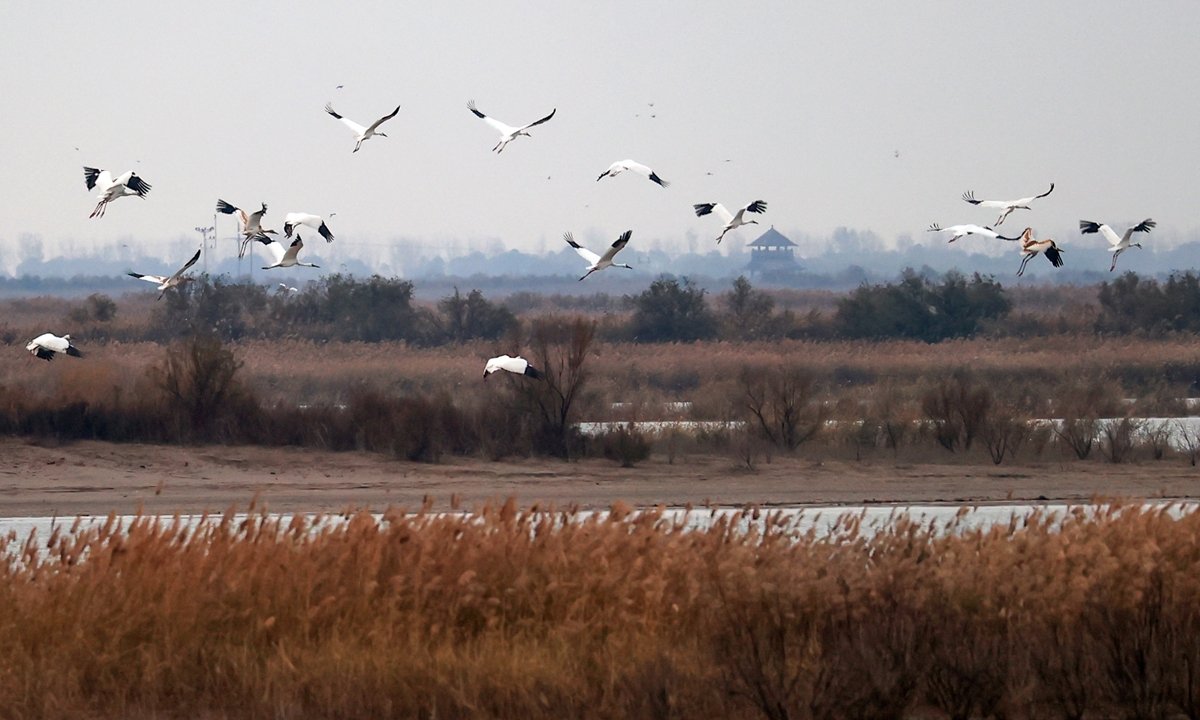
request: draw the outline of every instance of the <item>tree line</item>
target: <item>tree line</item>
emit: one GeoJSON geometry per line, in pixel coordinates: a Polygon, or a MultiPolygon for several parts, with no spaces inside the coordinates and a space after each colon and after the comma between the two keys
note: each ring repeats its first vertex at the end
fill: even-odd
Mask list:
{"type": "MultiPolygon", "coordinates": [[[[640,343],[798,339],[915,340],[932,343],[988,332],[1023,335],[1062,332],[1052,321],[1029,314],[1015,315],[1008,291],[992,277],[976,274],[969,277],[953,271],[933,278],[907,269],[895,282],[862,286],[838,300],[833,313],[781,311],[770,293],[754,287],[745,276],[734,280],[730,289],[713,297],[687,277],[660,276],[638,295],[616,298],[605,295],[574,302],[571,309],[594,309],[605,314],[597,329],[599,340],[640,343]]],[[[275,291],[265,286],[202,275],[194,282],[169,291],[146,327],[117,329],[118,305],[109,297],[96,293],[66,314],[73,333],[89,341],[106,339],[167,341],[201,331],[228,341],[252,338],[298,338],[318,341],[405,342],[422,347],[506,337],[522,325],[518,312],[537,312],[559,297],[539,300],[526,292],[500,302],[488,300],[478,288],[446,296],[431,307],[415,301],[412,281],[374,276],[363,279],[337,274],[312,282],[299,292],[275,291]]],[[[1091,330],[1097,333],[1154,334],[1200,331],[1200,277],[1189,271],[1161,282],[1129,273],[1099,286],[1091,330]]]]}

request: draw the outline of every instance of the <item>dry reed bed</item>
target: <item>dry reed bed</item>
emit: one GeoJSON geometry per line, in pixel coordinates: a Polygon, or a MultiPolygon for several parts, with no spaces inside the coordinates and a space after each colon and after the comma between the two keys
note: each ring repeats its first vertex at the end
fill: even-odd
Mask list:
{"type": "Polygon", "coordinates": [[[776,517],[746,532],[732,519],[718,519],[706,530],[685,531],[655,513],[631,514],[622,506],[603,519],[518,511],[513,501],[462,517],[389,512],[382,523],[363,513],[315,530],[302,518],[285,525],[260,513],[241,523],[229,515],[194,528],[178,521],[141,518],[123,532],[114,524],[55,535],[40,553],[31,541],[0,565],[0,713],[6,717],[439,718],[784,718],[903,717],[918,708],[937,708],[952,718],[1108,715],[1125,718],[1162,718],[1176,710],[1197,718],[1195,691],[1200,685],[1200,514],[1119,505],[945,535],[899,517],[874,533],[847,518],[833,536],[798,535],[776,517]]]}
{"type": "MultiPolygon", "coordinates": [[[[846,374],[908,381],[969,367],[976,372],[1098,374],[1120,367],[1161,368],[1168,364],[1200,364],[1200,345],[1189,339],[1151,341],[1126,338],[1058,336],[1028,340],[1008,339],[950,341],[933,345],[917,342],[785,341],[773,343],[709,343],[653,345],[598,343],[592,350],[591,371],[595,378],[621,384],[654,381],[676,399],[688,399],[695,386],[735,375],[743,365],[771,365],[783,361],[799,364],[818,374],[846,374]]],[[[517,349],[485,343],[422,349],[399,343],[315,343],[303,341],[250,341],[232,345],[243,364],[242,377],[267,396],[301,402],[329,401],[345,397],[354,386],[385,391],[426,392],[476,386],[485,357],[517,349]]],[[[162,359],[162,347],[152,343],[120,344],[85,346],[86,362],[111,364],[113,373],[130,383],[144,368],[162,359]]],[[[65,360],[51,364],[29,361],[0,365],[0,385],[48,388],[64,370],[65,360]]]]}

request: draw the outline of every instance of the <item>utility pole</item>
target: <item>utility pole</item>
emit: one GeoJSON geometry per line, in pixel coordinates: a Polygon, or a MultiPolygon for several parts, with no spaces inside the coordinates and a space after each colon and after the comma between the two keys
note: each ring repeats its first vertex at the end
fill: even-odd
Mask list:
{"type": "Polygon", "coordinates": [[[204,264],[204,272],[208,273],[207,262],[207,254],[209,247],[209,236],[211,235],[214,240],[216,236],[215,225],[215,216],[214,219],[214,226],[208,227],[195,227],[194,230],[202,234],[202,245],[204,264]]]}

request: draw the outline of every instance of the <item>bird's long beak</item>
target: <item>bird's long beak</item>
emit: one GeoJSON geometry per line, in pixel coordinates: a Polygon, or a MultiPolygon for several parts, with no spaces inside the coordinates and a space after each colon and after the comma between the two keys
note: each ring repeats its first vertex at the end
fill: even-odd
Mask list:
{"type": "Polygon", "coordinates": [[[607,171],[606,173],[602,173],[597,179],[598,182],[600,180],[607,175],[607,171]]]}

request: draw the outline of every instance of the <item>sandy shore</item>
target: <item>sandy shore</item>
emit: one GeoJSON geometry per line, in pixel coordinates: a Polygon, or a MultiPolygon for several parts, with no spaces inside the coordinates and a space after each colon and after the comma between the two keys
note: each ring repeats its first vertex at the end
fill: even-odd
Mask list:
{"type": "Polygon", "coordinates": [[[1085,501],[1096,495],[1137,497],[1200,498],[1200,470],[1178,460],[1115,465],[1098,462],[1029,462],[997,467],[989,464],[908,464],[878,460],[863,462],[824,462],[778,457],[753,472],[737,467],[731,457],[689,457],[672,464],[658,458],[627,470],[605,460],[569,462],[549,460],[486,461],[455,459],[436,465],[401,462],[371,453],[335,453],[289,448],[231,447],[178,447],[81,442],[53,447],[35,445],[19,439],[0,440],[0,517],[132,513],[142,504],[152,513],[220,511],[235,505],[244,509],[256,493],[274,511],[339,510],[351,505],[381,509],[391,504],[417,508],[428,495],[445,508],[455,493],[465,505],[516,495],[522,504],[540,501],[594,508],[624,500],[638,506],[700,504],[770,504],[963,503],[1017,501],[1085,501]]]}

